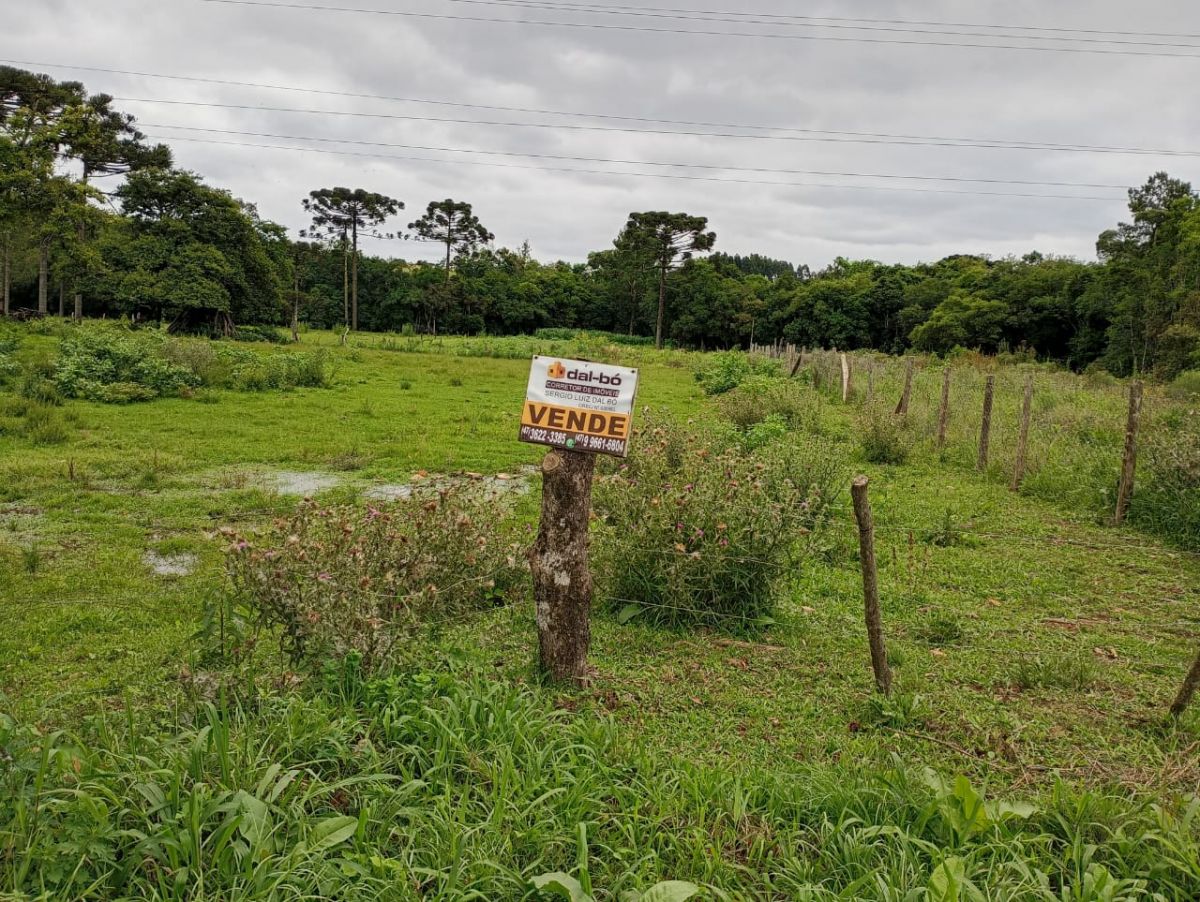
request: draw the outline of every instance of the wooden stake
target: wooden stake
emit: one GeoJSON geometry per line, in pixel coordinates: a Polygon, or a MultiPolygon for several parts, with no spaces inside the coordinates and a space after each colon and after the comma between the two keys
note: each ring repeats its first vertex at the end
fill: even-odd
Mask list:
{"type": "Polygon", "coordinates": [[[977,464],[977,471],[985,472],[988,465],[988,460],[992,411],[993,405],[995,376],[989,375],[986,380],[985,386],[982,417],[977,464]]]}
{"type": "Polygon", "coordinates": [[[1030,426],[1034,381],[1033,375],[1029,374],[1026,379],[1022,409],[1020,429],[1013,475],[1010,487],[1013,492],[1019,491],[1024,477],[1027,460],[1027,449],[1030,426]]]}
{"type": "Polygon", "coordinates": [[[1198,655],[1191,667],[1181,687],[1177,696],[1170,709],[1170,715],[1174,718],[1181,716],[1189,705],[1197,689],[1200,685],[1200,655],[1198,655]]]}
{"type": "Polygon", "coordinates": [[[892,679],[884,641],[880,611],[872,513],[868,497],[869,479],[865,476],[859,476],[852,482],[852,500],[858,526],[864,595],[865,619],[872,664],[877,690],[884,695],[890,694],[892,679]]]}
{"type": "Polygon", "coordinates": [[[946,441],[946,435],[948,420],[952,369],[947,365],[944,372],[937,431],[936,446],[939,451],[944,448],[946,441]]]}
{"type": "Polygon", "coordinates": [[[540,526],[536,540],[528,555],[532,574],[541,666],[553,681],[585,684],[589,674],[587,659],[590,642],[590,615],[592,584],[588,560],[588,534],[591,509],[591,488],[595,463],[594,455],[554,448],[546,454],[542,462],[543,488],[540,526]]]}
{"type": "Polygon", "coordinates": [[[1137,453],[1137,439],[1140,423],[1143,395],[1143,383],[1138,379],[1131,383],[1129,397],[1129,406],[1123,460],[1116,506],[1112,523],[1115,527],[1122,525],[1126,517],[1134,488],[1137,453]]]}
{"type": "Polygon", "coordinates": [[[907,359],[905,375],[905,381],[902,396],[895,410],[895,414],[899,416],[907,416],[910,401],[914,368],[915,361],[911,357],[907,359]]]}
{"type": "Polygon", "coordinates": [[[842,377],[842,397],[843,403],[848,403],[850,395],[852,374],[850,361],[845,353],[841,353],[840,358],[842,377]]]}

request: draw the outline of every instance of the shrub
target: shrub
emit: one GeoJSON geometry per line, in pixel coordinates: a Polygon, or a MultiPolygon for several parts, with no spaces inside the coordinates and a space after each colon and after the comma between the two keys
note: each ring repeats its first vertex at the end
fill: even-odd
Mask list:
{"type": "Polygon", "coordinates": [[[713,434],[651,421],[637,430],[632,457],[614,473],[598,478],[593,501],[599,520],[594,535],[597,579],[610,607],[634,605],[629,611],[666,624],[702,623],[726,626],[750,625],[768,618],[774,609],[774,588],[788,566],[798,561],[802,537],[823,521],[836,472],[829,462],[790,443],[771,445],[754,454],[713,434]]]}
{"type": "Polygon", "coordinates": [[[1178,417],[1174,423],[1164,423],[1158,428],[1146,431],[1139,454],[1139,475],[1129,514],[1130,522],[1157,534],[1165,536],[1187,548],[1200,549],[1200,419],[1191,413],[1178,417]]]}
{"type": "Polygon", "coordinates": [[[265,325],[240,325],[235,328],[234,340],[245,342],[266,342],[274,344],[285,344],[290,343],[290,337],[276,327],[265,325]]]}
{"type": "Polygon", "coordinates": [[[416,627],[488,605],[520,581],[519,548],[504,538],[504,500],[468,486],[450,486],[377,507],[319,507],[307,501],[292,516],[278,520],[261,535],[240,535],[228,530],[227,567],[237,596],[261,626],[280,630],[283,646],[294,662],[312,664],[353,653],[361,656],[365,668],[377,667],[402,637],[416,627]]]}
{"type": "Polygon", "coordinates": [[[54,380],[55,374],[55,366],[48,360],[38,360],[31,364],[25,369],[19,392],[23,398],[39,403],[57,406],[63,404],[63,397],[54,380]]]}
{"type": "Polygon", "coordinates": [[[178,395],[183,389],[198,386],[201,379],[188,369],[172,362],[159,354],[161,339],[153,333],[135,333],[109,328],[93,328],[80,330],[64,339],[55,373],[55,383],[65,396],[98,400],[143,400],[164,395],[178,395]],[[141,386],[140,398],[134,398],[129,385],[141,386]],[[105,387],[124,383],[125,387],[109,394],[105,387]]]}
{"type": "Polygon", "coordinates": [[[718,395],[731,391],[753,376],[770,377],[782,377],[782,370],[779,362],[751,356],[740,351],[730,351],[707,356],[695,373],[696,380],[700,382],[705,392],[710,395],[718,395]]]}
{"type": "Polygon", "coordinates": [[[860,446],[864,459],[870,463],[890,465],[898,465],[906,462],[911,450],[911,442],[905,430],[903,421],[880,408],[866,411],[859,421],[860,446]]]}
{"type": "Polygon", "coordinates": [[[1200,370],[1191,370],[1180,373],[1165,390],[1169,398],[1179,400],[1193,400],[1200,397],[1200,370]]]}
{"type": "Polygon", "coordinates": [[[779,417],[788,428],[805,428],[816,431],[819,423],[819,396],[806,390],[805,384],[795,381],[757,375],[748,378],[735,388],[718,396],[714,402],[720,414],[741,429],[745,430],[772,417],[779,417]]]}

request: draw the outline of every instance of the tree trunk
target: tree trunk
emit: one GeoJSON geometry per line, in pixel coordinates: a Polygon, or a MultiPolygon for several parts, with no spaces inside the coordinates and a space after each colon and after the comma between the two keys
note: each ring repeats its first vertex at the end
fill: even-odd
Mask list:
{"type": "MultiPolygon", "coordinates": [[[[83,296],[81,290],[76,286],[73,299],[73,319],[77,322],[81,322],[83,315],[83,296]]],[[[78,227],[78,237],[81,247],[86,240],[86,227],[85,223],[81,221],[78,227]]],[[[87,174],[85,170],[84,177],[85,185],[87,180],[87,174]]]]}
{"type": "Polygon", "coordinates": [[[666,266],[660,266],[659,291],[658,309],[657,313],[655,345],[657,349],[661,350],[663,346],[663,331],[665,311],[665,280],[666,266]]]}
{"type": "Polygon", "coordinates": [[[0,293],[2,297],[2,312],[4,316],[9,316],[11,309],[11,252],[9,235],[4,236],[2,260],[0,279],[2,286],[0,293]]]}
{"type": "Polygon", "coordinates": [[[58,305],[57,315],[61,318],[65,315],[66,291],[66,287],[65,280],[60,278],[58,305]]]}
{"type": "Polygon", "coordinates": [[[358,278],[357,225],[356,220],[352,225],[352,276],[351,299],[351,330],[357,332],[358,328],[358,278]]]}
{"type": "Polygon", "coordinates": [[[298,272],[294,272],[294,277],[293,282],[294,286],[293,293],[293,301],[291,325],[292,339],[294,343],[299,343],[298,324],[299,298],[299,277],[298,272]]]}
{"type": "Polygon", "coordinates": [[[48,313],[48,291],[49,269],[49,246],[48,241],[44,240],[40,243],[39,250],[38,312],[44,314],[48,313]]]}
{"type": "Polygon", "coordinates": [[[445,283],[448,285],[450,281],[451,253],[451,243],[448,239],[446,243],[445,264],[445,283]]]}
{"type": "Polygon", "coordinates": [[[591,487],[595,463],[594,455],[554,448],[547,453],[542,463],[543,489],[540,527],[536,540],[528,555],[533,581],[541,666],[553,681],[583,684],[589,675],[587,656],[590,644],[590,615],[592,584],[588,561],[588,533],[591,510],[591,487]]]}
{"type": "Polygon", "coordinates": [[[343,237],[343,275],[344,325],[348,328],[350,324],[349,295],[349,265],[348,248],[343,237]]]}

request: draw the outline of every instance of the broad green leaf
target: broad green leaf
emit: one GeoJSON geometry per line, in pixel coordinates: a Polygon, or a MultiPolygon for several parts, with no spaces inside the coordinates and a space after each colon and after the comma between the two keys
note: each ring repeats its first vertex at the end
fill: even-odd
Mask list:
{"type": "Polygon", "coordinates": [[[307,851],[311,853],[321,853],[347,840],[355,834],[358,824],[358,818],[351,816],[334,816],[321,821],[312,829],[307,842],[307,851]]]}
{"type": "Polygon", "coordinates": [[[638,604],[630,603],[622,607],[617,616],[618,624],[625,625],[643,613],[644,608],[638,604]]]}
{"type": "Polygon", "coordinates": [[[574,878],[562,872],[553,872],[531,878],[532,885],[539,890],[555,893],[571,902],[594,902],[593,897],[586,893],[580,883],[574,878]]]}
{"type": "Polygon", "coordinates": [[[697,895],[701,890],[696,885],[682,881],[665,881],[657,884],[641,895],[639,902],[682,902],[697,895]]]}

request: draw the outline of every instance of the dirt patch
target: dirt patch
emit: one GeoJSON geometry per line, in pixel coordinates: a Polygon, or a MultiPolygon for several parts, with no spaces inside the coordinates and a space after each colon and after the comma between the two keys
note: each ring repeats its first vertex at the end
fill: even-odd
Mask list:
{"type": "Polygon", "coordinates": [[[147,551],[143,556],[143,561],[156,575],[166,577],[177,577],[190,575],[196,567],[198,562],[197,556],[191,553],[161,554],[154,551],[147,551]]]}
{"type": "Polygon", "coordinates": [[[394,501],[408,499],[414,495],[433,494],[443,489],[465,485],[476,488],[484,495],[526,495],[530,490],[530,468],[522,468],[516,474],[502,473],[491,475],[470,472],[447,475],[432,476],[419,473],[415,475],[413,481],[406,483],[386,483],[370,486],[363,493],[367,499],[379,501],[394,501]]]}
{"type": "Polygon", "coordinates": [[[304,497],[311,497],[323,491],[334,488],[342,484],[344,478],[334,474],[319,472],[278,471],[270,474],[268,478],[270,486],[277,494],[304,497]]]}

